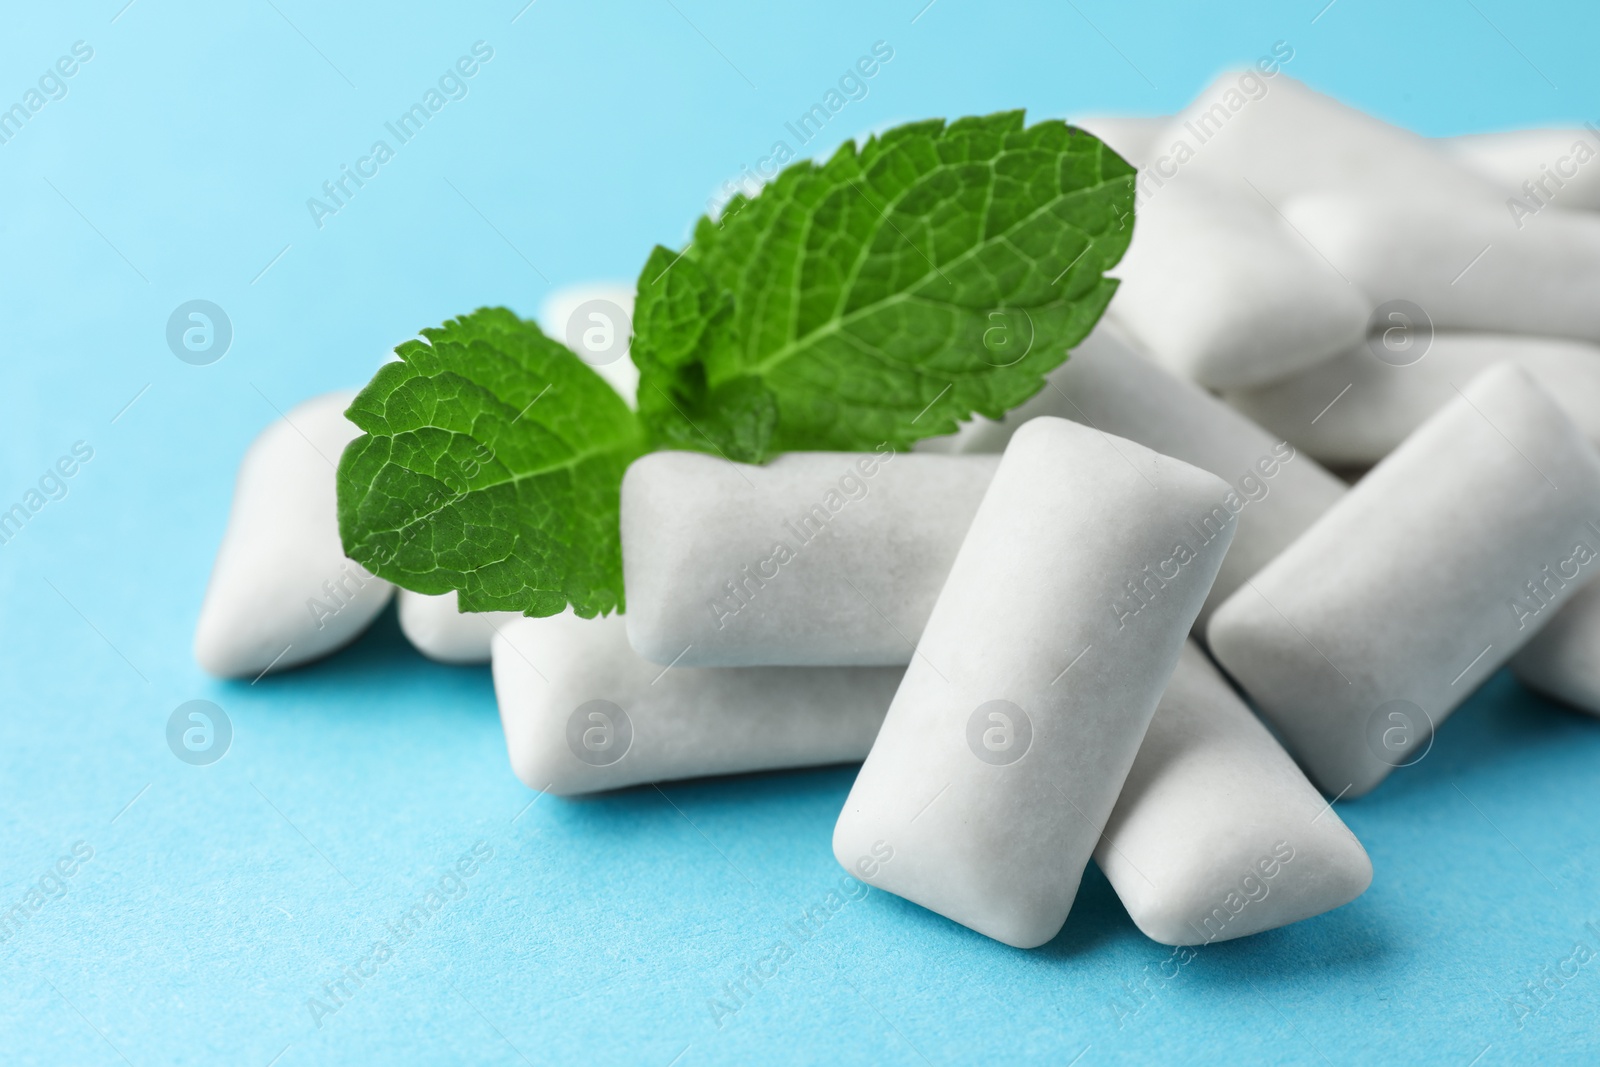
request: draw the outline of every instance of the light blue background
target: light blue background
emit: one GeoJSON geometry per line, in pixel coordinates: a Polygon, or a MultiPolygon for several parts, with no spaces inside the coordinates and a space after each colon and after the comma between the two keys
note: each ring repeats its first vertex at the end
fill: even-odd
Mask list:
{"type": "Polygon", "coordinates": [[[533,798],[509,773],[487,671],[430,665],[403,645],[391,615],[346,655],[253,685],[207,680],[190,656],[191,633],[242,451],[280,407],[365,380],[387,348],[424,326],[489,302],[532,314],[552,285],[633,277],[653,242],[678,243],[717,185],[756,158],[877,39],[896,56],[827,130],[828,142],[892,121],[1026,106],[1034,115],[1176,109],[1222,67],[1291,43],[1293,76],[1430,135],[1600,118],[1594,5],[1486,0],[1400,5],[1361,0],[1283,4],[991,4],[914,0],[776,5],[689,0],[585,3],[350,4],[100,0],[6,5],[0,13],[0,105],[8,105],[78,39],[95,55],[0,154],[0,507],[8,506],[80,438],[95,456],[0,554],[0,902],[8,909],[78,840],[95,856],[0,949],[0,1060],[38,1064],[617,1063],[864,1062],[1482,1063],[1592,1060],[1600,961],[1589,963],[1521,1028],[1505,1000],[1585,943],[1599,952],[1600,723],[1529,697],[1503,675],[1453,717],[1424,762],[1339,812],[1372,853],[1373,888],[1351,906],[1291,928],[1209,948],[1170,981],[1155,976],[1168,951],[1138,934],[1100,874],[1091,870],[1063,935],[1042,950],[1015,952],[880,892],[847,906],[804,943],[787,926],[838,884],[828,842],[850,768],[683,784],[576,802],[533,798]],[[304,203],[478,39],[496,51],[471,85],[320,231],[304,203]],[[494,857],[345,1007],[314,1026],[307,1004],[480,839],[494,857]],[[237,333],[227,358],[207,368],[179,363],[162,338],[169,311],[196,296],[226,307],[237,333]],[[231,752],[213,767],[180,764],[163,741],[171,709],[198,696],[225,706],[237,729],[231,752]],[[719,1029],[707,1001],[784,937],[794,958],[719,1029]]]}

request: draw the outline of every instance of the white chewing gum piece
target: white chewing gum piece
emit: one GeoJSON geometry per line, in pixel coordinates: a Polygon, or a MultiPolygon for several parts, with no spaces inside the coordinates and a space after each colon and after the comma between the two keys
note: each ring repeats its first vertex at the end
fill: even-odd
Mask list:
{"type": "Polygon", "coordinates": [[[906,664],[999,459],[897,453],[789,453],[759,467],[694,453],[662,450],[635,461],[624,475],[621,494],[621,524],[629,638],[640,655],[661,664],[722,667],[766,665],[893,666],[906,664]]]}
{"type": "Polygon", "coordinates": [[[1193,383],[1169,373],[1145,357],[1113,324],[1102,321],[1061,367],[1051,372],[1046,387],[1000,421],[976,418],[947,440],[949,449],[958,453],[1000,453],[1017,429],[1034,417],[1049,416],[1068,418],[1199,467],[1227,481],[1235,490],[1223,502],[1240,517],[1234,539],[1194,627],[1200,637],[1212,611],[1246,580],[1278,554],[1346,492],[1346,486],[1339,478],[1193,383]]]}
{"type": "Polygon", "coordinates": [[[1215,612],[1207,631],[1212,652],[1270,721],[1308,775],[1326,794],[1356,796],[1371,790],[1395,768],[1423,758],[1436,726],[1536,633],[1596,570],[1600,522],[1600,458],[1551,397],[1512,363],[1485,371],[1352,488],[1333,508],[1215,612]]]}
{"type": "Polygon", "coordinates": [[[1600,166],[1589,165],[1600,157],[1600,134],[1589,128],[1548,128],[1467,135],[1440,139],[1437,143],[1465,165],[1492,181],[1506,196],[1515,197],[1534,207],[1533,198],[1567,210],[1600,210],[1600,166]]]}
{"type": "Polygon", "coordinates": [[[1307,369],[1363,338],[1373,308],[1371,302],[1283,220],[1282,215],[1244,182],[1188,174],[1140,204],[1132,244],[1115,272],[1122,281],[1106,313],[1166,369],[1214,389],[1256,385],[1307,369]]]}
{"type": "Polygon", "coordinates": [[[1593,715],[1600,716],[1600,582],[1591,580],[1560,609],[1559,613],[1530,640],[1511,662],[1516,678],[1532,689],[1593,715]]]}
{"type": "Polygon", "coordinates": [[[513,771],[529,787],[563,796],[659,781],[850,762],[861,759],[870,747],[903,671],[891,668],[667,668],[641,659],[629,646],[624,621],[619,615],[585,620],[569,613],[545,618],[518,618],[504,625],[494,638],[491,670],[513,771]]]}
{"type": "Polygon", "coordinates": [[[1477,375],[1499,361],[1515,362],[1549,393],[1592,443],[1600,444],[1600,345],[1566,339],[1519,335],[1439,331],[1428,341],[1424,333],[1396,324],[1393,328],[1394,350],[1384,346],[1383,333],[1297,376],[1254,389],[1225,392],[1227,403],[1319,461],[1341,468],[1368,467],[1382,459],[1477,375]]]}
{"type": "Polygon", "coordinates": [[[355,392],[336,392],[304,402],[270,425],[251,445],[240,466],[227,527],[219,547],[196,628],[194,652],[200,667],[217,677],[254,677],[270,669],[279,670],[323,657],[358,637],[388,602],[394,588],[345,556],[337,524],[336,468],[344,447],[362,432],[343,415],[355,392]]]}
{"type": "Polygon", "coordinates": [[[1027,948],[1049,942],[1065,921],[1082,875],[1233,533],[1232,515],[1214,519],[1227,485],[1195,467],[1066,420],[1039,417],[1015,434],[971,526],[876,741],[846,802],[834,833],[834,855],[846,869],[886,889],[1006,944],[1027,948]]]}
{"type": "Polygon", "coordinates": [[[1150,725],[1094,855],[1139,929],[1152,939],[1170,945],[1195,945],[1236,938],[1287,925],[1342,906],[1363,893],[1373,877],[1371,863],[1360,843],[1194,643],[1187,643],[1150,725]]]}
{"type": "Polygon", "coordinates": [[[481,664],[489,662],[491,640],[497,628],[521,615],[516,612],[459,612],[457,593],[453,591],[437,595],[422,594],[401,588],[398,593],[398,613],[401,630],[412,645],[430,659],[447,664],[481,664]]]}
{"type": "Polygon", "coordinates": [[[1156,142],[1158,153],[1142,171],[1137,184],[1142,198],[1156,199],[1193,174],[1248,181],[1260,195],[1280,210],[1291,197],[1315,191],[1361,191],[1369,196],[1418,202],[1439,195],[1471,198],[1498,204],[1504,199],[1497,185],[1463,164],[1438,143],[1385,122],[1318,92],[1282,72],[1269,77],[1256,70],[1224,72],[1173,120],[1156,142]]]}
{"type": "Polygon", "coordinates": [[[1529,218],[1512,219],[1502,200],[1479,202],[1436,197],[1421,203],[1395,202],[1364,194],[1329,193],[1298,198],[1283,206],[1285,217],[1345,276],[1377,305],[1382,319],[1384,306],[1400,300],[1421,308],[1434,328],[1544,335],[1600,342],[1600,215],[1548,208],[1529,218]]]}

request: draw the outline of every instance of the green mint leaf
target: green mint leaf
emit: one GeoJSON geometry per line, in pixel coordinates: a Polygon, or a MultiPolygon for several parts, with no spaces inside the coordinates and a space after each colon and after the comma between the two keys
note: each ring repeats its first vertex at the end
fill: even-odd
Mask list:
{"type": "Polygon", "coordinates": [[[1122,257],[1131,237],[1135,170],[1093,136],[1055,121],[1025,127],[1021,111],[901,126],[858,146],[846,143],[825,164],[795,163],[752,199],[734,198],[718,222],[703,217],[682,254],[657,247],[639,278],[632,355],[640,369],[639,413],[658,443],[756,461],[782,450],[906,447],[919,438],[950,432],[973,412],[997,418],[1041,389],[1044,378],[1090,330],[1111,299],[1117,282],[1102,275],[1122,257]]]}
{"type": "Polygon", "coordinates": [[[536,616],[556,614],[570,604],[581,617],[622,609],[624,603],[618,515],[620,480],[628,464],[648,449],[640,422],[607,383],[565,347],[504,308],[485,308],[428,330],[395,350],[401,361],[385,364],[346,412],[365,433],[346,448],[338,468],[338,516],[345,552],[364,567],[404,588],[429,594],[458,590],[462,611],[513,610],[536,616]]]}

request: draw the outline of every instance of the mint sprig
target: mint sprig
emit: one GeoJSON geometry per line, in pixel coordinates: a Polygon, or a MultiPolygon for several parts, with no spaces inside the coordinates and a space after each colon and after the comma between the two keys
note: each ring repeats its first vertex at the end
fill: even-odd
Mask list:
{"type": "Polygon", "coordinates": [[[1120,259],[1131,237],[1135,171],[1093,136],[1055,121],[1025,127],[1021,112],[911,124],[837,151],[826,163],[791,165],[755,198],[735,197],[717,221],[702,217],[684,250],[654,249],[639,278],[631,355],[641,371],[637,415],[576,355],[506,309],[480,309],[406,342],[358,396],[347,414],[365,433],[347,448],[338,471],[339,526],[347,554],[380,576],[419,593],[459,591],[462,610],[514,610],[542,617],[570,607],[584,617],[624,608],[619,521],[620,480],[629,462],[653,448],[695,449],[754,463],[786,450],[866,450],[950,432],[974,412],[996,419],[1031,396],[1100,318],[1117,285],[1103,273],[1120,259]]]}

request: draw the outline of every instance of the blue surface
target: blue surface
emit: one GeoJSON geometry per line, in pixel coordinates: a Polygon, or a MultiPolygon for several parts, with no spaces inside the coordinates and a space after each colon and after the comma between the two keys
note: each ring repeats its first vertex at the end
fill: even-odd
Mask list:
{"type": "Polygon", "coordinates": [[[1600,723],[1530,697],[1501,675],[1448,722],[1426,760],[1339,812],[1372,853],[1374,886],[1352,906],[1285,930],[1208,948],[1180,970],[1137,930],[1094,870],[1061,937],[1034,953],[1008,949],[880,892],[844,904],[812,932],[793,927],[841,884],[828,843],[850,768],[644,788],[580,802],[532,799],[508,771],[487,672],[427,664],[404,645],[390,616],[346,655],[251,686],[208,681],[190,658],[191,633],[242,450],[279,407],[366,379],[388,347],[424,326],[488,302],[532,313],[551,285],[634,276],[652,242],[678,242],[716,187],[753,161],[877,39],[896,55],[824,134],[828,143],[890,121],[1027,106],[1035,115],[1178,108],[1222,66],[1292,43],[1291,75],[1431,135],[1600,117],[1594,5],[1485,0],[1405,6],[1350,0],[1275,5],[983,5],[961,0],[790,5],[660,1],[429,4],[97,2],[5,5],[0,33],[0,105],[9,105],[79,39],[95,53],[0,152],[0,508],[11,504],[80,439],[92,458],[0,553],[0,904],[14,920],[0,946],[0,1059],[8,1064],[673,1063],[1422,1063],[1593,1062],[1600,958],[1534,1001],[1521,990],[1553,973],[1581,942],[1600,954],[1600,723]],[[304,204],[479,39],[494,58],[320,230],[304,204]],[[337,1011],[315,1020],[309,1005],[476,845],[492,854],[337,1011]],[[170,711],[196,697],[225,706],[236,732],[227,757],[205,768],[174,760],[163,735],[170,711]],[[224,306],[236,330],[230,353],[210,367],[175,360],[163,338],[169,312],[193,297],[224,306]],[[709,1002],[782,939],[794,955],[719,1026],[709,1002]],[[49,876],[76,843],[93,858],[49,876]],[[1521,1020],[1509,997],[1541,1010],[1521,1020]]]}

